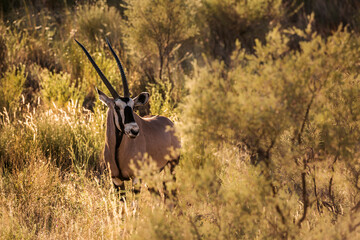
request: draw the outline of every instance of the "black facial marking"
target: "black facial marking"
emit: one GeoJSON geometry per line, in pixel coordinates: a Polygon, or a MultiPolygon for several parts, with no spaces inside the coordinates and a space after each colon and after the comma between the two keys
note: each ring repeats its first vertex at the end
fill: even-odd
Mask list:
{"type": "Polygon", "coordinates": [[[126,97],[124,97],[120,99],[126,103],[130,101],[130,98],[126,97]]]}
{"type": "Polygon", "coordinates": [[[124,114],[125,118],[124,124],[131,123],[131,122],[135,122],[133,115],[133,112],[131,107],[127,106],[126,106],[124,110],[124,114]]]}
{"type": "MultiPolygon", "coordinates": [[[[119,148],[123,138],[124,133],[123,130],[121,132],[116,126],[115,128],[116,139],[115,154],[115,159],[116,165],[119,171],[119,176],[118,176],[121,181],[128,181],[131,179],[129,178],[124,178],[121,171],[118,161],[118,148],[119,148]]],[[[115,117],[114,120],[115,122],[115,117]]]]}

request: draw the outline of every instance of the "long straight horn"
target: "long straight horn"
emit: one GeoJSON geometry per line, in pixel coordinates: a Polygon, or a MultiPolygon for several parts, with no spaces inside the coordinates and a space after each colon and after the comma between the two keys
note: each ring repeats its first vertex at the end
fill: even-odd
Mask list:
{"type": "Polygon", "coordinates": [[[130,97],[130,94],[126,77],[124,70],[120,61],[118,57],[112,47],[108,39],[106,37],[106,41],[115,59],[120,70],[123,84],[124,92],[124,97],[130,97]]]}
{"type": "Polygon", "coordinates": [[[100,77],[110,92],[114,99],[120,98],[119,94],[118,94],[107,79],[97,65],[93,59],[83,45],[80,43],[75,39],[74,39],[82,49],[85,53],[88,58],[97,72],[100,77]]]}

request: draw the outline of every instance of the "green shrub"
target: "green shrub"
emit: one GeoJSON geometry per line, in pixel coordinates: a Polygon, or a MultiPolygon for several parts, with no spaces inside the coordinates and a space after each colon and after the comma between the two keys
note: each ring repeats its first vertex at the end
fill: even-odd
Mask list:
{"type": "Polygon", "coordinates": [[[336,30],[340,24],[347,26],[353,30],[359,33],[359,24],[360,18],[358,8],[359,10],[360,4],[358,1],[354,0],[338,1],[340,0],[320,0],[310,1],[284,1],[285,6],[287,6],[287,11],[289,11],[287,22],[286,24],[296,24],[297,27],[301,28],[305,28],[308,22],[306,16],[314,13],[315,16],[314,27],[316,31],[324,36],[328,36],[332,34],[332,32],[336,30]]]}
{"type": "Polygon", "coordinates": [[[133,64],[134,68],[146,76],[147,80],[153,83],[156,78],[160,80],[164,77],[171,80],[176,71],[180,69],[180,64],[184,61],[187,51],[180,48],[188,41],[195,36],[197,30],[193,19],[194,13],[192,10],[193,4],[189,1],[170,1],[166,0],[152,1],[129,1],[128,10],[125,12],[128,19],[128,25],[126,29],[127,36],[126,41],[136,64],[133,64]]]}
{"type": "Polygon", "coordinates": [[[38,12],[30,8],[25,8],[25,14],[20,16],[18,14],[14,14],[14,18],[10,18],[7,23],[6,33],[5,38],[7,43],[8,55],[8,60],[11,64],[18,65],[19,63],[26,64],[36,64],[42,67],[47,68],[52,71],[57,71],[61,70],[56,54],[58,50],[53,48],[54,40],[58,37],[57,24],[55,16],[45,8],[38,12]]]}
{"type": "MultiPolygon", "coordinates": [[[[355,206],[359,200],[351,199],[335,189],[344,179],[338,179],[334,186],[334,174],[339,175],[344,171],[352,172],[347,183],[351,185],[358,180],[357,147],[359,135],[358,117],[359,79],[357,75],[359,54],[359,38],[339,29],[334,35],[325,40],[315,33],[308,27],[306,31],[295,29],[283,32],[277,27],[267,35],[266,44],[256,43],[254,55],[247,54],[242,50],[235,51],[232,57],[233,67],[228,72],[223,63],[213,62],[205,68],[195,68],[195,76],[188,86],[190,93],[182,107],[183,132],[186,149],[194,154],[189,164],[199,167],[205,165],[207,160],[205,156],[226,143],[249,152],[251,163],[261,168],[267,182],[263,187],[273,189],[267,193],[275,199],[275,213],[285,220],[278,227],[285,226],[282,233],[291,236],[295,226],[286,225],[294,212],[284,215],[287,210],[296,206],[285,204],[280,206],[276,202],[283,198],[280,194],[296,194],[303,204],[295,222],[300,226],[306,218],[309,211],[317,211],[321,213],[328,207],[332,209],[330,216],[335,218],[342,213],[343,206],[355,206]],[[288,46],[289,34],[299,34],[304,40],[300,44],[300,52],[290,51],[288,46]],[[320,163],[325,164],[329,170],[319,174],[320,163]],[[310,210],[310,199],[316,199],[317,208],[310,210]]],[[[355,186],[348,190],[355,194],[355,186]]]]}
{"type": "Polygon", "coordinates": [[[281,1],[277,0],[273,1],[267,0],[245,1],[245,0],[238,1],[230,0],[226,1],[216,0],[206,0],[199,3],[197,14],[198,21],[197,22],[200,33],[201,44],[205,53],[209,56],[224,61],[226,65],[230,64],[230,57],[236,46],[236,41],[241,42],[242,47],[249,52],[253,52],[254,43],[256,38],[264,43],[265,36],[276,24],[280,22],[284,14],[284,10],[281,1]]]}
{"type": "Polygon", "coordinates": [[[61,73],[52,73],[46,70],[41,73],[41,94],[43,98],[48,105],[52,105],[53,102],[58,106],[65,106],[70,100],[82,102],[81,100],[85,97],[80,93],[81,85],[76,87],[72,81],[69,74],[60,72],[61,73]]]}
{"type": "Polygon", "coordinates": [[[110,7],[103,1],[98,1],[98,3],[92,5],[88,4],[80,5],[76,11],[77,21],[77,33],[80,39],[85,39],[95,45],[100,46],[105,46],[105,37],[108,37],[114,47],[119,47],[121,42],[122,36],[122,19],[120,14],[115,7],[110,7]]]}
{"type": "Polygon", "coordinates": [[[159,84],[151,84],[150,103],[150,110],[151,114],[156,115],[161,115],[169,117],[173,117],[177,114],[175,114],[175,110],[174,103],[171,97],[171,94],[172,86],[170,82],[165,82],[165,81],[159,84]]]}
{"type": "Polygon", "coordinates": [[[19,68],[13,67],[9,68],[0,79],[0,107],[2,111],[5,107],[8,111],[10,110],[14,110],[19,104],[21,100],[21,95],[24,88],[24,84],[26,79],[25,68],[24,64],[23,66],[22,64],[19,68]]]}

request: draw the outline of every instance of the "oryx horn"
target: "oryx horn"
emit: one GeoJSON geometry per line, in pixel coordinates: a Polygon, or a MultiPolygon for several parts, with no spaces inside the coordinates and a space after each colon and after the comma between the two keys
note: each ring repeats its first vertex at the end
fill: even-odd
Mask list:
{"type": "Polygon", "coordinates": [[[120,61],[118,57],[112,47],[108,39],[106,37],[106,41],[116,61],[118,66],[121,73],[122,80],[123,84],[124,92],[124,97],[130,97],[130,94],[126,77],[124,70],[120,61]]]}
{"type": "Polygon", "coordinates": [[[110,92],[114,99],[116,99],[120,98],[119,94],[118,94],[107,79],[97,65],[84,46],[75,39],[74,39],[82,49],[85,53],[89,60],[92,64],[95,69],[102,80],[110,92]]]}

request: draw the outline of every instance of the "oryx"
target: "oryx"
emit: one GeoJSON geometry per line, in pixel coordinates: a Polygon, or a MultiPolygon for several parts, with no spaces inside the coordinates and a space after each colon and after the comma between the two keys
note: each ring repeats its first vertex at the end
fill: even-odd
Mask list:
{"type": "Polygon", "coordinates": [[[179,156],[178,152],[180,145],[179,141],[175,134],[172,121],[163,116],[141,117],[133,112],[134,107],[141,106],[147,104],[149,99],[149,93],[145,92],[140,93],[137,97],[131,98],[124,70],[119,59],[108,40],[106,40],[111,52],[115,59],[120,70],[124,92],[123,98],[118,94],[104,75],[83,45],[76,41],[85,53],[100,77],[112,95],[112,98],[107,96],[101,91],[96,88],[100,100],[105,103],[108,107],[106,125],[106,134],[104,154],[105,161],[110,168],[111,174],[115,187],[119,187],[123,190],[125,189],[124,180],[129,180],[135,178],[134,173],[130,166],[132,160],[138,168],[139,161],[142,161],[146,153],[157,165],[159,169],[163,169],[169,162],[172,168],[178,161],[179,156]]]}

